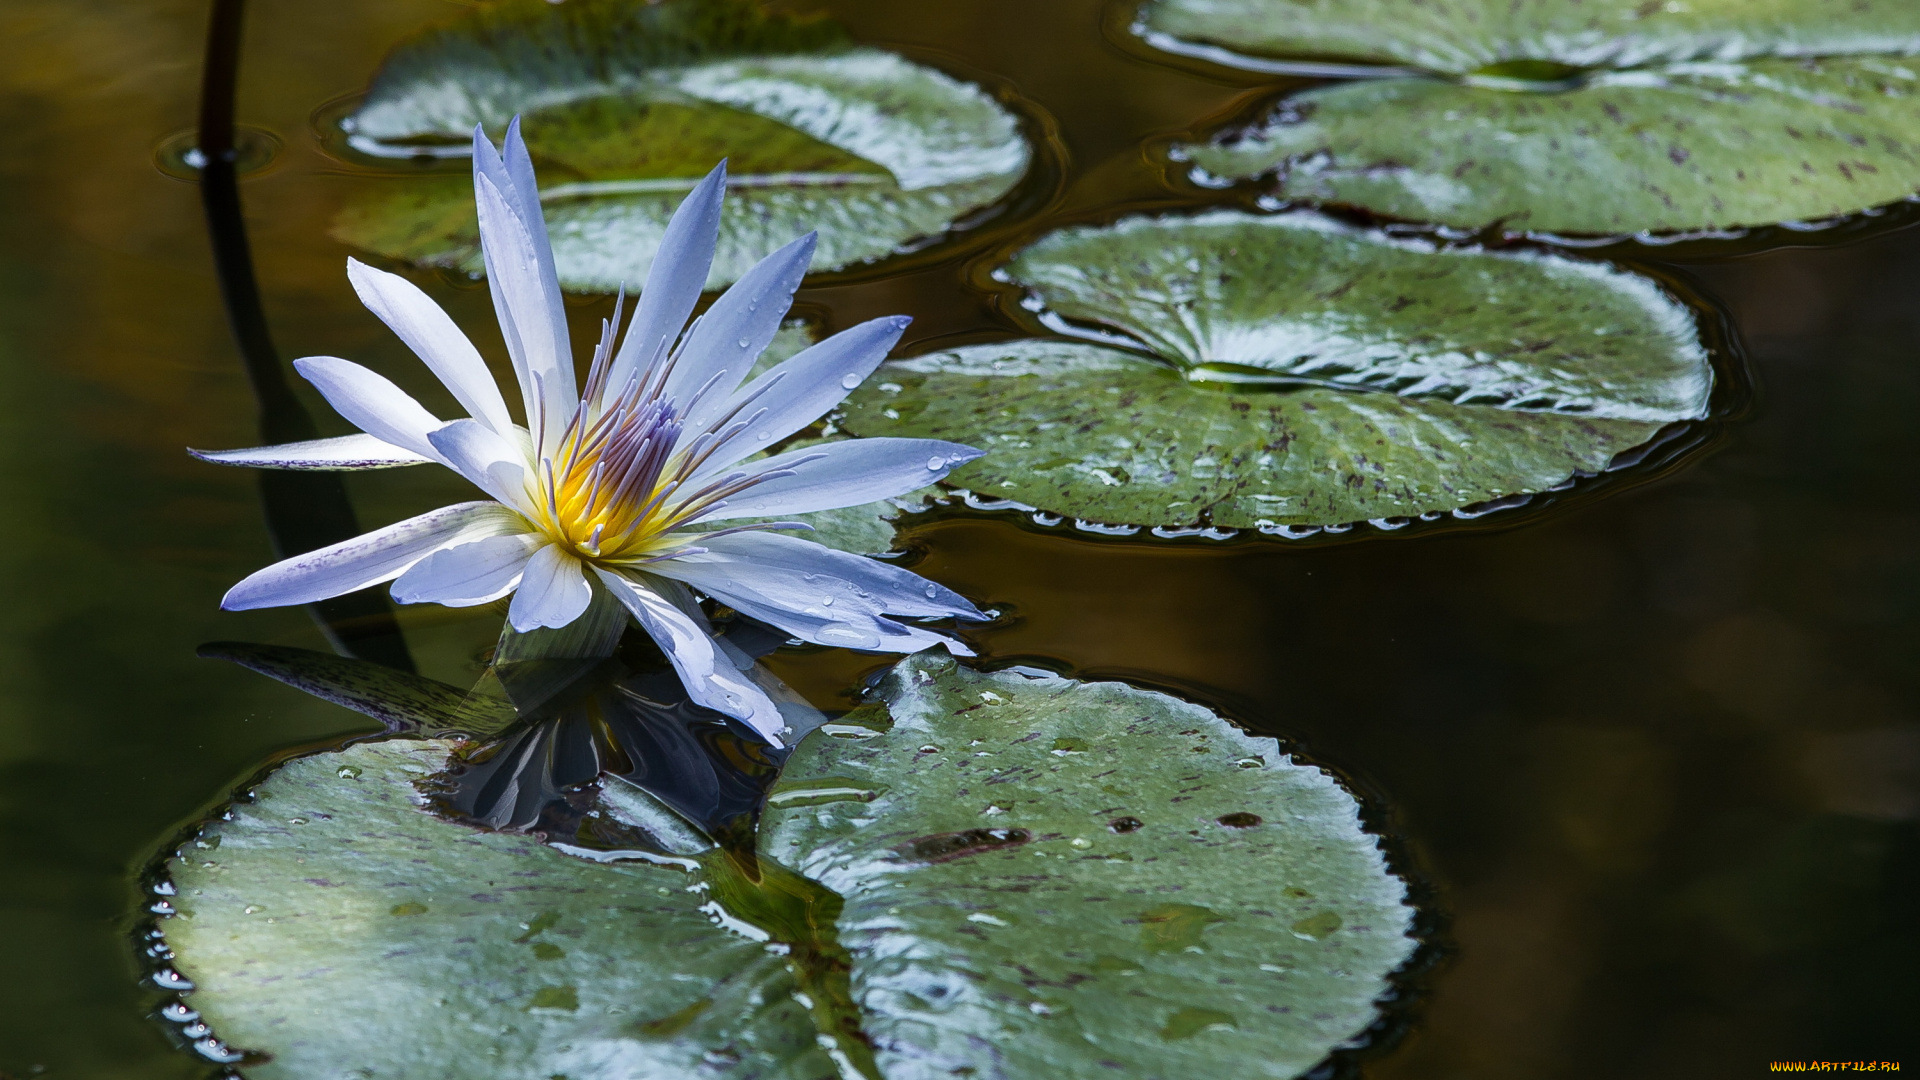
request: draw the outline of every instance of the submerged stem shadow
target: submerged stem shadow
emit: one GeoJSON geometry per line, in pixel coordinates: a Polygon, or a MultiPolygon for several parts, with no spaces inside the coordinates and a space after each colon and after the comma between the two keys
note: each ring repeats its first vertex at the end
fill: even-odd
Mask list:
{"type": "MultiPolygon", "coordinates": [[[[256,279],[238,185],[235,103],[245,0],[213,0],[206,52],[198,124],[199,186],[223,306],[259,408],[261,438],[269,444],[318,438],[318,429],[293,392],[270,335],[256,279]]],[[[262,471],[258,485],[275,556],[288,557],[354,537],[361,531],[341,478],[332,473],[262,471]]],[[[386,597],[371,588],[307,606],[329,643],[341,653],[408,672],[415,666],[386,597]]]]}

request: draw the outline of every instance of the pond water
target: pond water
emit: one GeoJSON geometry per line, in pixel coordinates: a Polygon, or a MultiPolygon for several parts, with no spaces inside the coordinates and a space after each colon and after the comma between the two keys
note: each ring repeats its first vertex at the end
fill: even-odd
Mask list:
{"type": "MultiPolygon", "coordinates": [[[[1015,514],[943,509],[910,527],[919,571],[1006,614],[974,638],[986,658],[1167,689],[1216,709],[1345,778],[1413,884],[1426,941],[1383,1036],[1336,1067],[1372,1079],[1746,1076],[1779,1059],[1894,1060],[1913,1049],[1920,929],[1920,579],[1911,463],[1920,452],[1920,236],[1897,213],[1863,228],[1769,236],[1773,246],[1612,247],[1607,256],[1672,283],[1728,322],[1721,372],[1737,382],[1705,448],[1670,467],[1453,528],[1325,538],[1152,541],[1041,527],[1015,514]]],[[[132,945],[140,872],[170,838],[281,752],[372,730],[365,719],[229,665],[194,656],[204,641],[237,640],[326,648],[303,611],[220,612],[221,592],[269,557],[253,476],[194,463],[181,448],[253,442],[254,404],[224,321],[196,189],[156,166],[156,149],[194,122],[206,8],[198,0],[11,0],[1,9],[0,432],[10,457],[0,555],[9,587],[0,674],[0,1075],[85,1078],[199,1076],[208,1068],[165,1040],[132,945]]],[[[896,311],[915,316],[904,348],[1013,336],[1029,325],[982,276],[1000,246],[1131,210],[1244,204],[1182,181],[1154,149],[1251,113],[1280,88],[1271,78],[1150,56],[1096,0],[914,4],[793,0],[788,9],[831,12],[860,40],[1019,95],[1045,148],[1013,219],[900,264],[802,289],[801,309],[835,328],[896,311]]],[[[274,162],[242,185],[270,326],[283,353],[364,358],[430,399],[437,390],[348,290],[331,221],[365,180],[321,150],[313,115],[364,85],[396,40],[462,8],[445,0],[350,0],[322,6],[259,2],[248,14],[239,119],[278,138],[274,162]]],[[[423,672],[469,684],[498,617],[419,609],[401,615],[423,672]]],[[[462,496],[454,479],[401,469],[348,481],[361,521],[383,523],[462,496]]],[[[777,653],[774,670],[823,708],[840,709],[874,658],[811,650],[777,653]]],[[[445,278],[432,289],[464,326],[489,320],[486,292],[445,278]]],[[[581,299],[579,333],[610,307],[581,299]]],[[[308,393],[329,434],[346,429],[308,393]]]]}

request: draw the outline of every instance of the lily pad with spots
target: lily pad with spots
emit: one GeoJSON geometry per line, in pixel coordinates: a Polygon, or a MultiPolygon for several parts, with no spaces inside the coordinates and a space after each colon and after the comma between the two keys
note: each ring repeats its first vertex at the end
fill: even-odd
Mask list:
{"type": "Polygon", "coordinates": [[[1632,0],[1247,0],[1147,0],[1134,29],[1157,47],[1190,52],[1211,48],[1210,59],[1258,69],[1278,59],[1312,57],[1379,65],[1403,65],[1435,73],[1465,75],[1499,64],[1526,61],[1577,67],[1618,69],[1684,61],[1914,52],[1920,39],[1920,8],[1897,0],[1688,0],[1679,3],[1632,0]]]}
{"type": "Polygon", "coordinates": [[[426,812],[456,742],[371,742],[288,762],[184,846],[167,864],[160,947],[200,1052],[264,1080],[431,1074],[520,1080],[702,1077],[896,1080],[931,1075],[1078,1076],[1299,1075],[1373,1022],[1389,976],[1413,951],[1405,889],[1359,823],[1355,801],[1331,778],[1194,705],[1121,685],[977,672],[923,654],[898,664],[872,704],[808,735],[773,793],[755,852],[716,849],[699,828],[638,788],[609,777],[579,835],[536,837],[473,829],[426,812]]]}
{"type": "Polygon", "coordinates": [[[1764,0],[1736,3],[1641,4],[1627,0],[1443,0],[1415,5],[1351,0],[1152,0],[1137,29],[1163,48],[1257,70],[1336,74],[1356,78],[1293,93],[1259,123],[1171,151],[1211,185],[1270,175],[1279,198],[1359,207],[1390,218],[1472,229],[1573,236],[1712,232],[1849,215],[1910,198],[1920,186],[1920,7],[1883,0],[1764,0]],[[1362,63],[1326,66],[1316,56],[1362,63]]]}
{"type": "MultiPolygon", "coordinates": [[[[759,257],[812,228],[821,232],[814,269],[829,270],[869,262],[926,242],[1008,193],[1026,170],[1031,154],[1013,115],[980,88],[882,50],[856,46],[834,24],[766,15],[752,0],[578,0],[559,6],[541,0],[506,0],[402,44],[388,59],[359,108],[342,122],[349,145],[362,154],[396,158],[458,157],[475,124],[498,130],[517,113],[543,183],[542,196],[563,287],[594,292],[642,281],[673,208],[718,159],[730,158],[730,187],[709,287],[730,283],[759,257]]],[[[481,266],[469,179],[443,172],[374,181],[341,212],[334,232],[343,241],[385,256],[479,273],[481,266]]]]}
{"type": "Polygon", "coordinates": [[[217,1041],[202,1048],[209,1056],[271,1055],[246,1069],[252,1080],[318,1080],[357,1075],[484,1076],[498,1080],[544,1080],[559,1073],[582,1080],[638,1075],[824,1079],[838,1075],[816,1041],[787,965],[751,939],[719,929],[703,911],[690,858],[604,864],[566,855],[529,836],[482,832],[428,815],[415,785],[445,765],[451,743],[391,741],[303,758],[284,765],[168,865],[176,913],[163,924],[180,973],[195,986],[186,998],[217,1041]]]}
{"type": "Polygon", "coordinates": [[[1652,440],[1666,425],[1706,416],[1713,376],[1689,309],[1645,278],[1597,264],[1537,253],[1450,249],[1344,226],[1313,214],[1266,216],[1217,211],[1192,218],[1133,219],[1105,228],[1064,230],[1020,253],[1005,274],[1031,288],[1048,326],[1099,342],[1036,340],[976,346],[888,363],[849,400],[843,425],[856,435],[942,437],[982,447],[988,455],[952,474],[956,484],[1060,514],[1107,524],[1285,529],[1442,513],[1563,485],[1652,440]]]}
{"type": "Polygon", "coordinates": [[[1273,174],[1276,193],[1284,198],[1360,207],[1393,218],[1465,228],[1554,235],[1694,233],[1843,216],[1907,199],[1920,189],[1920,62],[1902,56],[1855,56],[1692,63],[1579,75],[1564,89],[1530,92],[1466,81],[1415,78],[1357,81],[1320,87],[1289,97],[1260,125],[1176,150],[1209,183],[1273,174]]]}
{"type": "Polygon", "coordinates": [[[1352,798],[1326,772],[1289,760],[1271,739],[1248,737],[1205,708],[1121,684],[976,672],[925,654],[902,661],[880,686],[879,702],[846,718],[857,738],[817,733],[795,750],[762,825],[761,850],[841,894],[840,941],[851,957],[851,987],[881,1071],[892,1080],[959,1075],[1013,1077],[1295,1077],[1372,1024],[1389,976],[1413,953],[1404,883],[1390,873],[1352,798]]]}

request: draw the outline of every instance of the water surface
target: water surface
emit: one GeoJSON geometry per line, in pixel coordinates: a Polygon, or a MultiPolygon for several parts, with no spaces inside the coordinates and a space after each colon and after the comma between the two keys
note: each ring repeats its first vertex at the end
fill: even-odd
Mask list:
{"type": "MultiPolygon", "coordinates": [[[[1430,902],[1435,961],[1410,990],[1405,1036],[1341,1066],[1374,1079],[1747,1076],[1775,1058],[1898,1059],[1913,1043],[1920,944],[1920,591],[1911,464],[1920,452],[1920,232],[1889,228],[1853,242],[1637,266],[1680,279],[1730,316],[1757,391],[1711,452],[1665,475],[1468,531],[1301,545],[1270,541],[1152,545],[1036,528],[1008,516],[948,515],[916,530],[925,572],[1012,615],[979,639],[989,656],[1173,688],[1286,741],[1352,780],[1430,902]]],[[[150,1023],[129,936],[137,870],[166,837],[279,750],[370,729],[361,718],[194,654],[201,641],[240,639],[325,648],[302,611],[218,612],[220,592],[270,555],[251,476],[191,462],[181,447],[248,445],[254,409],[218,305],[195,188],[156,169],[154,147],[193,121],[205,8],[184,0],[9,0],[0,19],[0,424],[8,459],[0,554],[9,591],[0,655],[0,1072],[79,1078],[202,1076],[150,1023]]],[[[1090,0],[919,5],[848,0],[788,8],[833,11],[861,39],[1018,92],[1057,136],[1062,169],[1019,234],[1207,197],[1167,174],[1142,147],[1245,111],[1273,90],[1152,63],[1110,34],[1109,14],[1090,0]]],[[[460,13],[448,0],[349,0],[324,6],[258,2],[249,16],[240,118],[280,136],[278,160],[243,186],[270,320],[282,352],[363,358],[434,403],[440,390],[353,298],[327,224],[358,179],[320,152],[309,120],[317,107],[360,89],[387,46],[424,22],[460,13]]],[[[964,246],[898,275],[857,275],[800,296],[835,328],[888,312],[916,316],[908,343],[1013,332],[1017,324],[978,283],[982,251],[964,246]]],[[[363,522],[385,522],[457,497],[456,483],[434,471],[395,471],[351,480],[363,522]]],[[[478,620],[423,610],[405,617],[426,672],[462,682],[490,628],[478,620]]],[[[870,660],[809,651],[777,660],[783,674],[827,706],[870,660]]],[[[491,319],[484,290],[443,281],[433,291],[469,327],[491,319]]],[[[582,325],[606,305],[582,301],[582,325]]]]}

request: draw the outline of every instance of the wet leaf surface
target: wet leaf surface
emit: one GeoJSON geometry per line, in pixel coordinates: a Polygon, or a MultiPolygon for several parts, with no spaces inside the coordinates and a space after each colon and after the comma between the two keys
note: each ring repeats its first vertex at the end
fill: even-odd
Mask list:
{"type": "Polygon", "coordinates": [[[1634,0],[1430,0],[1410,4],[1396,0],[1152,0],[1143,10],[1138,29],[1156,43],[1212,45],[1241,55],[1244,64],[1262,57],[1325,57],[1379,64],[1404,64],[1440,73],[1465,74],[1505,61],[1548,61],[1571,66],[1620,68],[1687,60],[1912,51],[1920,40],[1920,9],[1897,0],[1691,0],[1685,3],[1646,3],[1634,0]]]}
{"type": "Polygon", "coordinates": [[[1237,180],[1273,173],[1278,194],[1289,199],[1356,206],[1394,218],[1474,229],[1497,226],[1509,232],[1600,235],[1704,231],[1842,216],[1906,199],[1920,187],[1920,64],[1899,55],[1697,62],[1587,75],[1559,92],[1529,92],[1427,78],[1383,79],[1332,84],[1294,95],[1255,128],[1174,150],[1205,179],[1237,180]]]}
{"type": "Polygon", "coordinates": [[[166,923],[166,937],[195,988],[189,1001],[229,1046],[272,1053],[272,1061],[246,1068],[256,1080],[300,1080],[362,1075],[487,1077],[514,1080],[659,1075],[826,1079],[836,1071],[816,1045],[787,964],[755,942],[714,926],[687,870],[673,865],[603,864],[562,854],[529,836],[476,831],[423,813],[414,783],[444,766],[450,743],[397,741],[365,744],[289,762],[203,835],[219,844],[170,863],[179,914],[166,923]]]}
{"type": "Polygon", "coordinates": [[[901,662],[879,687],[880,703],[857,714],[872,732],[856,739],[819,732],[796,749],[762,826],[762,850],[842,894],[839,937],[852,958],[851,986],[881,1068],[891,1080],[958,1075],[1022,1077],[1297,1076],[1372,1022],[1386,979],[1413,951],[1403,883],[1388,872],[1374,838],[1362,832],[1353,800],[1329,775],[1283,756],[1272,739],[1248,737],[1205,708],[1120,684],[974,672],[923,653],[901,662]],[[780,791],[817,792],[827,780],[851,794],[778,806],[780,791]]]}
{"type": "Polygon", "coordinates": [[[1442,512],[1557,486],[1651,439],[1666,423],[1704,417],[1713,379],[1688,310],[1644,278],[1589,263],[1536,254],[1446,250],[1340,226],[1313,215],[1257,216],[1222,211],[1190,219],[1136,219],[1103,229],[1067,229],[1016,257],[1008,276],[1031,285],[1056,329],[1113,342],[1028,341],[969,347],[886,364],[848,403],[844,426],[854,434],[948,438],[984,448],[987,456],[953,473],[956,485],[1106,525],[1264,527],[1329,525],[1442,512]]]}
{"type": "MultiPolygon", "coordinates": [[[[593,292],[642,281],[669,216],[685,193],[722,157],[730,158],[731,188],[709,287],[729,283],[761,256],[812,228],[821,232],[813,269],[832,270],[882,258],[926,237],[938,237],[959,218],[1004,196],[1024,173],[1031,155],[1012,115],[979,88],[886,52],[855,46],[832,23],[768,16],[746,0],[639,4],[618,0],[578,0],[560,7],[537,0],[509,0],[405,43],[391,55],[359,110],[345,121],[349,144],[361,153],[397,158],[449,156],[477,123],[496,131],[518,112],[543,184],[542,194],[563,286],[593,292]]],[[[393,258],[480,272],[469,180],[461,173],[393,178],[344,209],[334,231],[343,241],[393,258]]]]}
{"type": "Polygon", "coordinates": [[[393,1074],[522,1078],[944,1076],[966,1067],[1001,1076],[1181,1075],[1230,1064],[1247,1075],[1294,1077],[1371,1023],[1387,976],[1413,952],[1405,895],[1340,785],[1197,706],[1121,685],[976,673],[927,655],[906,659],[882,686],[879,701],[807,736],[770,800],[758,852],[719,849],[668,805],[615,778],[562,851],[529,835],[481,831],[424,812],[455,743],[387,740],[294,760],[270,775],[167,864],[175,914],[162,925],[178,971],[195,985],[186,998],[226,1049],[272,1055],[246,1071],[262,1080],[393,1074]]]}

